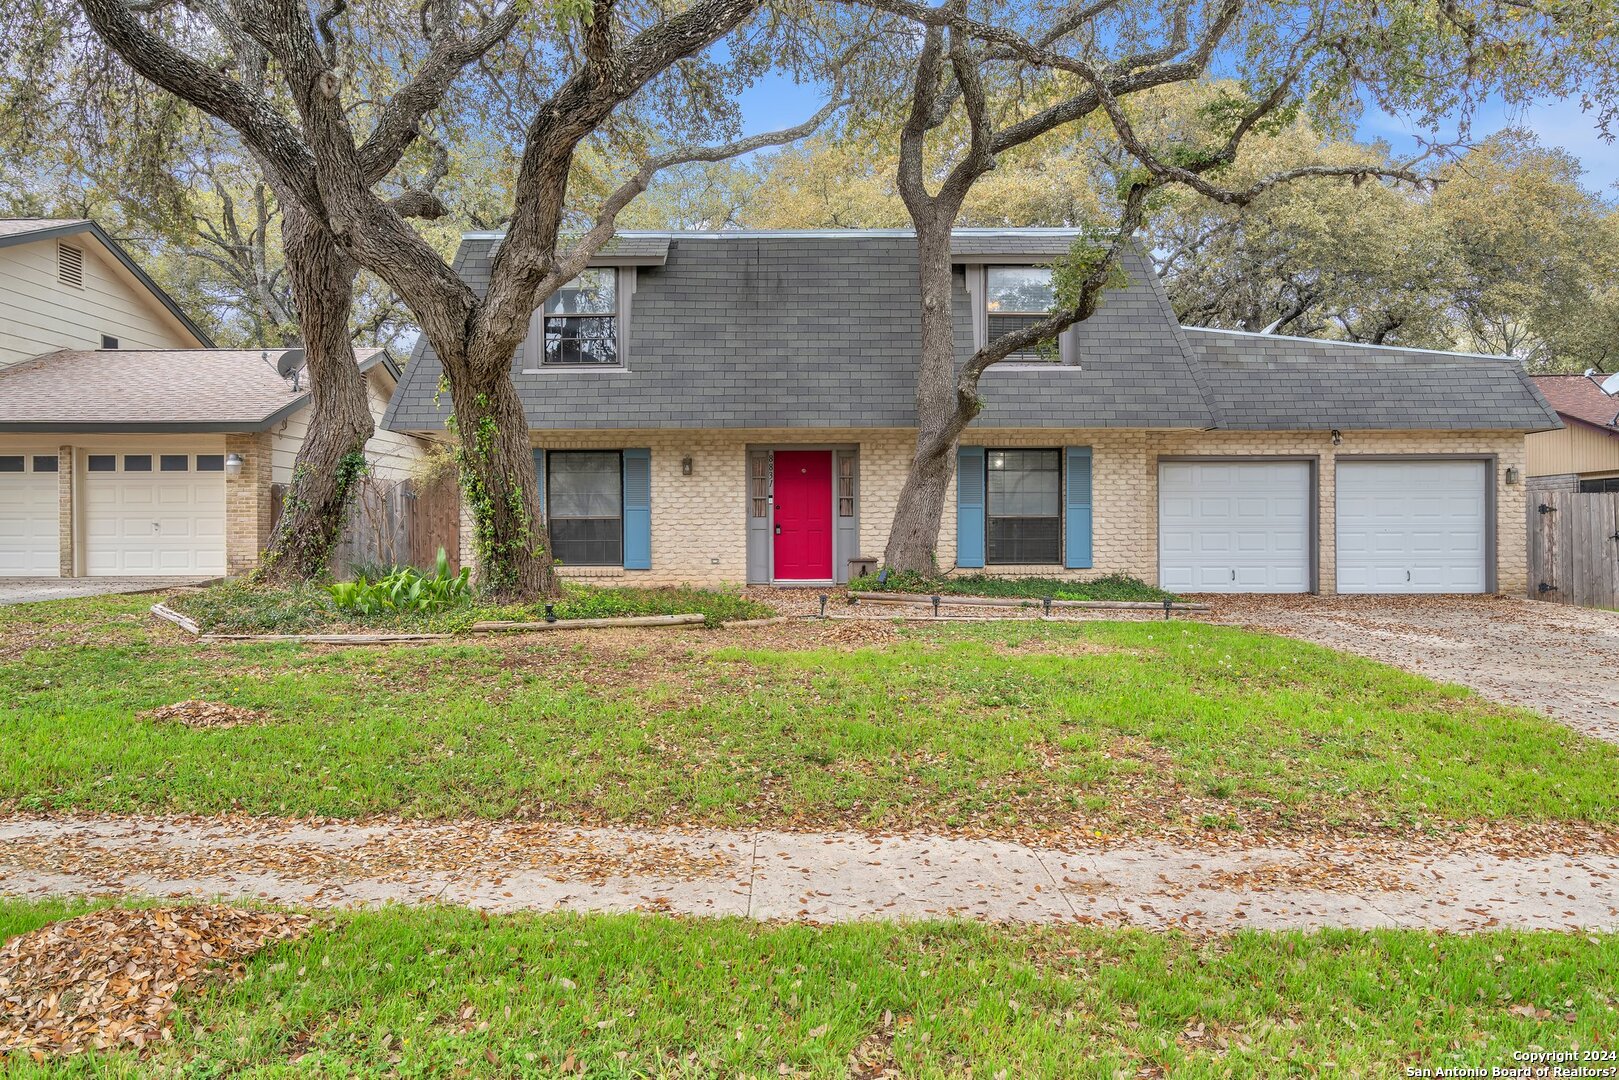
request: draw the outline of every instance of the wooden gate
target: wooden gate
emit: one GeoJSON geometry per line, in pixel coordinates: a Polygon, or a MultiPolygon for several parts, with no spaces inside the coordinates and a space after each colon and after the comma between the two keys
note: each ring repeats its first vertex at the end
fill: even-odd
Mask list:
{"type": "MultiPolygon", "coordinates": [[[[390,481],[368,476],[361,481],[351,501],[344,527],[329,562],[334,577],[343,578],[362,570],[371,573],[393,566],[408,565],[431,571],[439,549],[445,549],[453,569],[459,569],[460,492],[454,478],[443,478],[424,486],[411,479],[390,481]]],[[[272,529],[280,514],[285,491],[284,485],[272,486],[272,529]]]]}
{"type": "Polygon", "coordinates": [[[1528,511],[1530,595],[1534,598],[1565,604],[1593,607],[1619,608],[1619,493],[1530,492],[1528,511]]]}

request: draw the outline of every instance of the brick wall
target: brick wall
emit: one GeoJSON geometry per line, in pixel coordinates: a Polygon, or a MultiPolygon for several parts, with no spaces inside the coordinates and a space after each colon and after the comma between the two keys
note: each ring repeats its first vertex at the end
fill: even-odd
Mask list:
{"type": "Polygon", "coordinates": [[[58,479],[59,501],[58,510],[59,572],[62,577],[74,577],[76,572],[75,546],[76,518],[74,510],[75,455],[73,446],[60,446],[58,452],[58,479]]]}
{"type": "MultiPolygon", "coordinates": [[[[1328,433],[1197,431],[1006,431],[973,431],[972,443],[998,447],[1088,445],[1093,446],[1094,566],[1088,571],[1066,571],[1058,567],[993,567],[988,572],[1010,574],[1031,573],[1080,579],[1122,572],[1155,584],[1157,580],[1158,457],[1184,455],[1293,455],[1319,457],[1320,590],[1326,594],[1335,590],[1335,457],[1362,454],[1496,454],[1497,588],[1502,593],[1521,594],[1527,581],[1524,483],[1506,485],[1506,468],[1524,469],[1524,438],[1521,434],[1492,432],[1349,432],[1335,448],[1328,433]]],[[[947,500],[939,550],[941,566],[955,565],[955,498],[953,486],[947,500]]]]}
{"type": "Polygon", "coordinates": [[[244,463],[238,476],[226,476],[226,560],[228,573],[233,576],[248,573],[258,565],[259,557],[270,538],[272,511],[272,458],[270,433],[232,434],[225,438],[225,453],[241,455],[244,463]]]}
{"type": "MultiPolygon", "coordinates": [[[[1088,578],[1123,572],[1154,584],[1157,578],[1157,475],[1160,455],[1293,455],[1319,457],[1320,589],[1334,590],[1335,457],[1357,454],[1497,454],[1497,588],[1504,593],[1522,593],[1526,583],[1525,486],[1505,484],[1506,468],[1524,469],[1523,435],[1491,432],[1349,432],[1335,448],[1328,433],[1279,433],[1119,430],[1045,431],[1018,429],[973,431],[971,443],[1003,447],[1053,447],[1084,444],[1093,447],[1094,536],[1092,569],[1070,571],[1057,566],[993,567],[988,572],[1088,578]]],[[[562,577],[607,583],[717,585],[746,580],[746,451],[748,446],[851,443],[859,446],[861,554],[881,557],[914,444],[914,433],[903,430],[791,430],[775,431],[644,431],[536,432],[536,445],[551,449],[652,448],[652,571],[562,566],[562,577]],[[681,475],[681,458],[693,458],[692,476],[681,475]]],[[[938,551],[941,569],[955,566],[955,495],[953,482],[947,495],[938,551]]],[[[470,520],[462,533],[470,539],[470,520]]]]}
{"type": "Polygon", "coordinates": [[[1533,476],[1528,479],[1527,486],[1529,491],[1536,492],[1548,491],[1555,492],[1577,492],[1579,488],[1579,474],[1569,473],[1567,474],[1533,476]]]}

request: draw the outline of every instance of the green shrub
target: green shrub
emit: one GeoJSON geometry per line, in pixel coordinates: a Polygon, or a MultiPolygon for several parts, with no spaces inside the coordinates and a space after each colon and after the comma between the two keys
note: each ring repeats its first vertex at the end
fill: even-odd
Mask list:
{"type": "Polygon", "coordinates": [[[452,572],[446,552],[439,548],[434,574],[426,575],[412,567],[398,568],[377,581],[369,581],[362,576],[353,581],[335,583],[327,587],[334,603],[340,610],[365,616],[373,616],[396,612],[429,612],[466,602],[471,596],[471,568],[464,568],[458,573],[452,572]]]}
{"type": "Polygon", "coordinates": [[[880,581],[881,574],[867,576],[850,583],[852,590],[1007,598],[1025,598],[1035,602],[1046,597],[1062,600],[1157,601],[1173,599],[1173,595],[1127,575],[1115,574],[1083,582],[1034,577],[998,577],[980,574],[932,577],[920,574],[888,571],[886,581],[880,581]]]}
{"type": "Polygon", "coordinates": [[[593,587],[569,584],[564,590],[564,598],[553,606],[554,614],[561,619],[600,618],[680,614],[705,614],[705,625],[716,626],[727,621],[769,617],[776,614],[775,610],[763,604],[745,598],[735,589],[711,590],[682,587],[635,588],[623,587],[593,587]]]}
{"type": "MultiPolygon", "coordinates": [[[[296,633],[364,628],[414,632],[464,633],[478,620],[535,621],[545,618],[544,603],[496,605],[480,601],[468,583],[468,571],[452,575],[444,561],[431,577],[406,567],[376,581],[360,580],[329,585],[256,586],[234,581],[170,598],[169,604],[194,618],[205,632],[233,634],[296,633]]],[[[774,609],[741,596],[738,590],[708,590],[692,588],[604,588],[568,583],[552,611],[560,619],[603,618],[640,615],[703,614],[709,627],[732,620],[773,616],[774,609]]]]}

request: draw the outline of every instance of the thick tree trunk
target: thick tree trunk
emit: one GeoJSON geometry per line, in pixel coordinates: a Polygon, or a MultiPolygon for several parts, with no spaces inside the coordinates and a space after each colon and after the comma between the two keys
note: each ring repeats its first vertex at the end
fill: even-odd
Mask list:
{"type": "Polygon", "coordinates": [[[306,373],[312,397],[307,435],[297,455],[279,519],[262,562],[264,578],[279,581],[309,580],[326,573],[332,549],[341,533],[350,499],[365,467],[364,449],[375,429],[363,378],[356,364],[349,328],[356,268],[339,250],[329,232],[296,203],[284,202],[283,238],[286,262],[306,351],[306,373]]]}
{"type": "Polygon", "coordinates": [[[501,600],[526,601],[560,596],[539,496],[531,443],[523,407],[509,373],[511,356],[503,364],[481,364],[452,381],[451,392],[459,444],[457,455],[462,488],[473,517],[479,581],[486,592],[501,600]]]}
{"type": "Polygon", "coordinates": [[[957,395],[955,346],[952,313],[952,266],[950,256],[950,213],[941,213],[936,220],[916,214],[921,317],[920,353],[916,389],[918,429],[915,454],[901,493],[884,557],[885,566],[899,571],[932,574],[938,571],[936,552],[946,492],[951,478],[956,442],[972,415],[964,415],[957,395]]]}

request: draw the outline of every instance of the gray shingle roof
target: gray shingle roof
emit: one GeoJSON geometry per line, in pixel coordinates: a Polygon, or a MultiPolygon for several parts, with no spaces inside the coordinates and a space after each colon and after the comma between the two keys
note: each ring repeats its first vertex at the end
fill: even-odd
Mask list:
{"type": "Polygon", "coordinates": [[[1189,328],[1185,332],[1200,356],[1212,391],[1211,403],[1226,428],[1250,430],[1350,428],[1376,430],[1438,429],[1543,431],[1561,426],[1554,412],[1516,359],[1427,350],[1370,346],[1333,341],[1189,328]]]}
{"type": "MultiPolygon", "coordinates": [[[[662,240],[667,261],[637,268],[624,369],[524,371],[538,366],[518,352],[513,373],[530,425],[537,428],[890,428],[915,426],[914,377],[918,324],[914,238],[899,229],[854,231],[627,234],[622,243],[662,240]]],[[[1210,332],[1181,329],[1146,258],[1134,253],[1125,261],[1129,285],[1108,293],[1096,315],[1071,331],[1078,366],[997,364],[980,382],[987,407],[974,426],[1045,428],[1149,427],[1310,429],[1338,427],[1524,429],[1557,425],[1515,362],[1404,350],[1366,350],[1342,344],[1272,337],[1247,347],[1248,334],[1209,346],[1210,332]]],[[[423,338],[394,396],[384,425],[401,430],[441,429],[450,412],[448,397],[437,392],[441,366],[423,338]]],[[[960,262],[1049,259],[1068,250],[1076,233],[1069,230],[964,230],[955,237],[953,251],[960,262]]],[[[474,234],[464,238],[453,265],[476,291],[486,289],[496,235],[474,234]]],[[[972,313],[963,278],[958,274],[955,301],[957,352],[963,359],[971,352],[972,313]]]]}
{"type": "MultiPolygon", "coordinates": [[[[591,266],[662,265],[666,259],[672,234],[655,232],[623,232],[617,234],[591,258],[591,266]]],[[[488,251],[492,254],[503,234],[499,233],[468,233],[462,238],[466,241],[488,241],[488,251]]]]}

